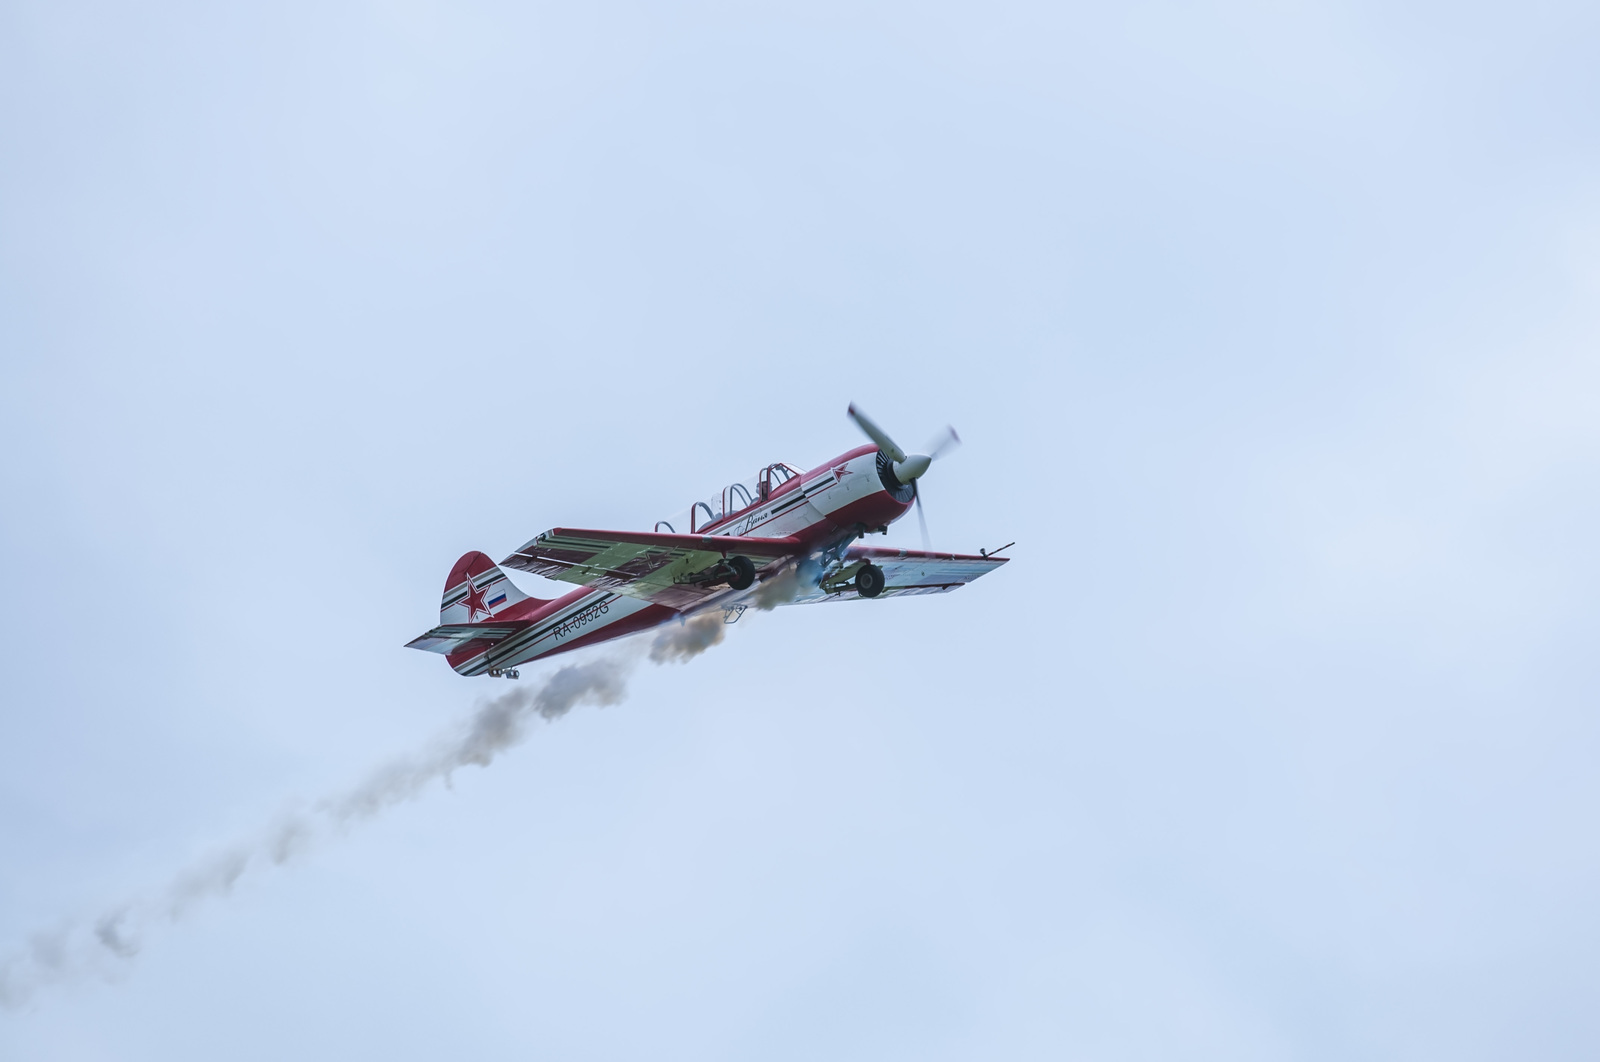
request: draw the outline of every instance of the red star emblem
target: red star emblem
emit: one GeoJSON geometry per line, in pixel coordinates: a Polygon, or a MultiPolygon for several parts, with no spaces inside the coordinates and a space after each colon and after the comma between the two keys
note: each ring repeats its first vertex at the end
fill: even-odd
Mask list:
{"type": "Polygon", "coordinates": [[[853,474],[851,470],[844,465],[832,467],[831,471],[835,480],[836,484],[842,481],[843,477],[847,475],[853,474]]]}
{"type": "Polygon", "coordinates": [[[473,578],[468,576],[466,595],[461,603],[467,608],[469,613],[467,622],[474,622],[478,613],[482,613],[486,616],[492,615],[491,611],[485,602],[485,592],[476,587],[473,578]]]}

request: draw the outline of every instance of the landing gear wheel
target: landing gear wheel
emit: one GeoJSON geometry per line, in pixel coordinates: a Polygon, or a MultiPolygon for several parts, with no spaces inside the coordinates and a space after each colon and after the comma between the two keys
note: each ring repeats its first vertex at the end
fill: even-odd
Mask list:
{"type": "Polygon", "coordinates": [[[874,598],[880,595],[885,587],[885,576],[882,569],[872,564],[866,564],[857,571],[855,582],[859,595],[864,598],[874,598]]]}
{"type": "Polygon", "coordinates": [[[740,591],[747,589],[754,583],[756,572],[755,566],[750,559],[741,555],[735,555],[727,559],[727,564],[732,573],[727,583],[733,590],[740,591]]]}

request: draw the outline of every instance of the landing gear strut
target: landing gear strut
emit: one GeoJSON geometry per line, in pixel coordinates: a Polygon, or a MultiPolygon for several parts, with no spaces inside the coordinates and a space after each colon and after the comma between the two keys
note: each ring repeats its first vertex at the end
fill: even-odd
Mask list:
{"type": "Polygon", "coordinates": [[[727,556],[710,567],[698,572],[679,578],[677,582],[700,586],[713,586],[724,582],[735,591],[747,590],[754,583],[756,576],[756,566],[749,558],[741,555],[727,556]]]}

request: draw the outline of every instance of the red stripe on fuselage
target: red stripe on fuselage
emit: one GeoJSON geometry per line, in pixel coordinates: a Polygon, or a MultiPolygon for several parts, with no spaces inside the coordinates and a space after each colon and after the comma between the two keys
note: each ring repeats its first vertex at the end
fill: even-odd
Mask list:
{"type": "Polygon", "coordinates": [[[839,531],[846,531],[860,524],[871,530],[889,524],[903,515],[911,508],[913,502],[898,502],[886,491],[880,487],[877,491],[826,514],[826,520],[839,531]]]}
{"type": "Polygon", "coordinates": [[[493,646],[493,642],[481,640],[468,641],[455,651],[446,655],[447,663],[458,672],[471,665],[472,662],[486,653],[493,646]]]}

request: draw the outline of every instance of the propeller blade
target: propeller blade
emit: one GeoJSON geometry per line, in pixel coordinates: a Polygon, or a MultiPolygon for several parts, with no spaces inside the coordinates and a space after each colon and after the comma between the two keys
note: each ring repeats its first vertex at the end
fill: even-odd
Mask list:
{"type": "Polygon", "coordinates": [[[914,496],[923,546],[924,552],[931,552],[931,543],[923,511],[919,481],[913,481],[914,491],[914,496]]]}
{"type": "Polygon", "coordinates": [[[953,427],[947,426],[943,435],[937,438],[929,444],[926,451],[931,460],[937,460],[945,453],[961,445],[961,441],[953,427]]]}
{"type": "Polygon", "coordinates": [[[857,409],[852,402],[848,409],[848,415],[856,422],[858,426],[890,461],[898,464],[905,461],[907,455],[882,429],[865,414],[857,409]]]}

